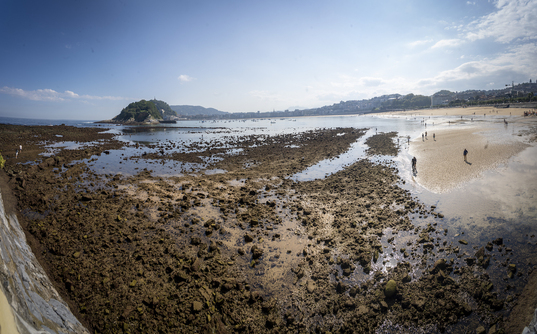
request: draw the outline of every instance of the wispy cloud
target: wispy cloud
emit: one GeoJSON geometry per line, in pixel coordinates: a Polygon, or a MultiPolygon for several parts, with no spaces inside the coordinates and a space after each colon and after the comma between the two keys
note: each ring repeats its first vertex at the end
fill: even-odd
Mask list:
{"type": "Polygon", "coordinates": [[[455,47],[461,45],[463,42],[463,40],[457,39],[443,39],[445,40],[441,40],[434,44],[431,48],[433,49],[438,48],[451,47],[455,47]]]}
{"type": "Polygon", "coordinates": [[[193,78],[187,75],[183,74],[178,77],[178,79],[179,81],[184,82],[189,82],[193,80],[193,78]]]}
{"type": "Polygon", "coordinates": [[[14,88],[5,86],[0,89],[0,93],[6,94],[30,100],[39,101],[58,101],[58,102],[70,100],[124,100],[129,98],[110,96],[103,96],[81,95],[68,90],[63,92],[58,92],[54,90],[50,89],[24,90],[19,88],[14,88]]]}
{"type": "Polygon", "coordinates": [[[480,39],[491,38],[501,43],[508,43],[515,40],[535,40],[537,36],[537,2],[532,0],[515,0],[511,1],[503,0],[498,0],[495,4],[497,11],[471,22],[468,27],[466,38],[472,41],[480,39]]]}
{"type": "Polygon", "coordinates": [[[429,39],[425,40],[419,40],[409,43],[408,44],[409,47],[416,47],[427,44],[432,43],[433,41],[432,39],[429,39]]]}

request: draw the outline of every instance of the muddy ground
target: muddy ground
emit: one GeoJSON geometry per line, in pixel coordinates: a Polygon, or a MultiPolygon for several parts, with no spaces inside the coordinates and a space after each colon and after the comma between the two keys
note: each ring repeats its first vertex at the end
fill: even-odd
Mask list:
{"type": "MultiPolygon", "coordinates": [[[[506,261],[501,273],[509,288],[500,289],[490,280],[492,255],[511,252],[497,235],[484,245],[469,245],[462,237],[456,242],[446,239],[447,231],[439,226],[445,217],[433,207],[426,207],[403,188],[394,162],[376,163],[363,159],[321,180],[294,183],[289,177],[320,161],[342,155],[367,129],[341,128],[270,137],[254,135],[241,137],[234,144],[235,154],[227,154],[228,150],[208,143],[192,144],[189,150],[204,147],[203,153],[177,152],[177,143],[127,144],[98,128],[48,127],[26,127],[0,125],[2,155],[8,158],[3,172],[17,201],[19,220],[28,233],[31,246],[59,290],[81,321],[94,333],[160,333],[205,332],[209,333],[358,332],[416,332],[501,333],[520,292],[528,273],[506,261]],[[101,156],[125,146],[140,150],[121,163],[149,160],[200,162],[200,158],[218,154],[223,158],[207,166],[227,171],[211,175],[195,172],[173,177],[155,177],[146,167],[133,177],[93,170],[88,166],[101,156]],[[43,157],[44,143],[74,141],[92,144],[43,157]],[[22,144],[23,150],[16,159],[13,152],[22,144]]],[[[395,133],[380,133],[368,139],[369,155],[396,156],[395,133]]]]}

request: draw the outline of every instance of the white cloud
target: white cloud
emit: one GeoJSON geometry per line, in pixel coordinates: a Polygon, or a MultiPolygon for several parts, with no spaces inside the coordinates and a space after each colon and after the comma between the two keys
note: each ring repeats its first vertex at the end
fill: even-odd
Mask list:
{"type": "Polygon", "coordinates": [[[462,44],[463,42],[462,40],[458,39],[443,39],[445,40],[441,40],[434,44],[431,48],[433,49],[437,48],[450,47],[454,47],[462,44]]]}
{"type": "Polygon", "coordinates": [[[183,74],[178,77],[178,79],[179,81],[184,82],[189,82],[193,80],[193,78],[187,75],[183,74]]]}
{"type": "Polygon", "coordinates": [[[63,101],[75,99],[90,100],[120,100],[129,99],[122,97],[106,96],[102,96],[80,95],[68,90],[62,93],[51,89],[40,89],[28,91],[18,88],[14,88],[5,86],[0,89],[0,93],[2,93],[26,99],[37,101],[63,101]]]}
{"type": "Polygon", "coordinates": [[[432,43],[434,41],[431,39],[427,39],[429,40],[419,40],[409,43],[408,42],[408,46],[413,48],[414,47],[420,46],[426,44],[432,43]]]}
{"type": "Polygon", "coordinates": [[[469,5],[474,5],[477,3],[475,2],[467,1],[466,4],[469,5]]]}
{"type": "Polygon", "coordinates": [[[430,87],[446,87],[450,85],[454,87],[463,83],[477,87],[482,87],[492,82],[499,82],[523,79],[524,80],[537,76],[537,69],[534,65],[537,61],[537,44],[532,43],[511,47],[504,53],[499,54],[494,57],[486,58],[480,60],[467,62],[453,69],[443,71],[434,77],[421,80],[416,85],[423,88],[430,87]]]}
{"type": "Polygon", "coordinates": [[[508,43],[515,40],[531,40],[536,38],[537,34],[537,2],[533,0],[498,0],[495,4],[497,11],[471,22],[467,29],[466,38],[472,41],[480,39],[491,38],[501,43],[508,43]]]}

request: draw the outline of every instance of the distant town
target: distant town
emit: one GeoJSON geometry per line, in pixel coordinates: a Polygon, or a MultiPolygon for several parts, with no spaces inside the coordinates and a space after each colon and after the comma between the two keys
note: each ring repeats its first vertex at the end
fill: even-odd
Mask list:
{"type": "Polygon", "coordinates": [[[384,95],[370,99],[343,101],[329,106],[300,110],[268,111],[262,111],[242,113],[232,113],[199,107],[189,106],[169,106],[177,112],[177,116],[171,116],[170,119],[226,119],[249,118],[295,117],[306,116],[331,115],[365,114],[376,112],[403,110],[411,110],[427,108],[455,107],[460,106],[496,105],[504,107],[515,104],[524,104],[522,107],[537,108],[537,84],[530,79],[529,82],[516,84],[512,83],[502,89],[488,90],[469,90],[457,92],[442,90],[430,96],[409,94],[405,95],[397,94],[384,95]],[[182,112],[185,108],[189,108],[187,112],[182,112]]]}
{"type": "Polygon", "coordinates": [[[397,94],[384,95],[370,99],[344,101],[328,106],[301,110],[297,109],[293,110],[238,113],[225,112],[212,108],[206,108],[201,106],[181,105],[169,105],[164,101],[154,99],[149,101],[143,100],[131,103],[112,119],[101,121],[101,123],[142,124],[174,123],[179,120],[192,119],[198,120],[262,118],[338,115],[363,114],[393,111],[405,111],[432,108],[478,106],[493,106],[505,108],[512,107],[537,108],[537,84],[530,80],[526,83],[511,84],[502,89],[490,90],[470,90],[458,92],[453,92],[446,90],[442,90],[430,96],[409,94],[405,95],[397,94]]]}

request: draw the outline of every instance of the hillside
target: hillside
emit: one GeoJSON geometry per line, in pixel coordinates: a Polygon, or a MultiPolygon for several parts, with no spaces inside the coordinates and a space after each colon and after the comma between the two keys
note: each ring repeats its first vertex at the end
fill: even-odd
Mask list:
{"type": "Polygon", "coordinates": [[[150,102],[153,102],[157,108],[162,117],[165,119],[169,118],[171,116],[177,116],[177,113],[165,102],[161,100],[160,100],[152,99],[154,100],[150,100],[150,102]]]}
{"type": "Polygon", "coordinates": [[[206,108],[201,106],[181,105],[174,105],[170,106],[173,111],[177,112],[177,114],[185,116],[202,115],[221,115],[228,114],[227,112],[216,110],[218,109],[210,108],[206,108]]]}
{"type": "Polygon", "coordinates": [[[121,111],[122,112],[111,120],[121,123],[144,123],[151,122],[162,119],[160,112],[152,101],[140,100],[140,101],[131,103],[125,108],[121,111]]]}

